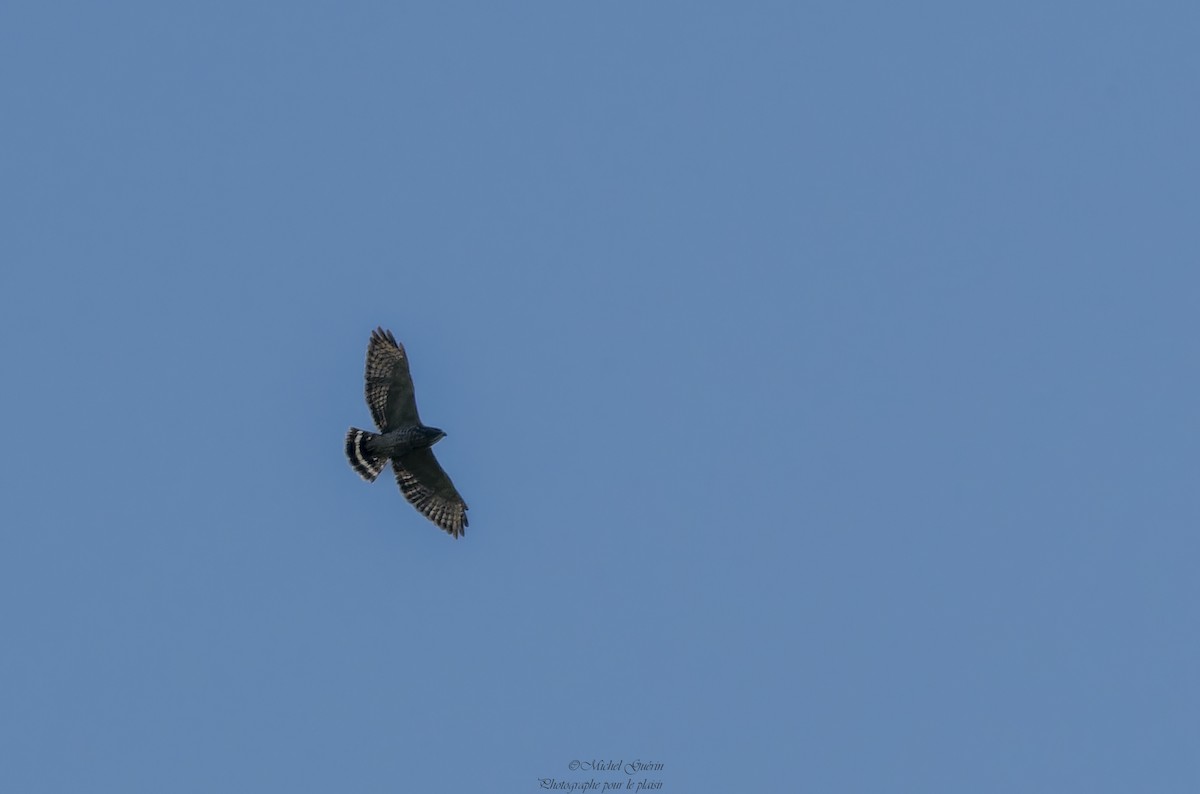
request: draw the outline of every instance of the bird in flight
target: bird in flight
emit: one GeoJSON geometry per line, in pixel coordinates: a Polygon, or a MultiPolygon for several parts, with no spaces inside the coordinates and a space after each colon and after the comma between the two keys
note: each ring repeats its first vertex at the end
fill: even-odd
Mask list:
{"type": "Polygon", "coordinates": [[[462,536],[468,524],[466,513],[468,507],[434,456],[431,447],[447,435],[441,429],[423,425],[419,417],[406,352],[390,332],[378,327],[371,335],[367,351],[365,379],[366,400],[379,434],[351,427],[345,439],[345,450],[351,466],[366,481],[373,483],[390,459],[399,486],[405,498],[424,515],[455,538],[462,536]]]}

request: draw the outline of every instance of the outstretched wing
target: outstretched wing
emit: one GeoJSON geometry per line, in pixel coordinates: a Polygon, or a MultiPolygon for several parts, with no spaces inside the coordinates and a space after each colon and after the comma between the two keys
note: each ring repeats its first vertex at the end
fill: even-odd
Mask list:
{"type": "Polygon", "coordinates": [[[392,459],[393,467],[399,487],[407,500],[429,519],[456,538],[463,535],[468,524],[466,513],[468,507],[436,459],[431,449],[423,448],[392,459]]]}
{"type": "Polygon", "coordinates": [[[367,353],[365,380],[365,397],[376,425],[382,431],[413,424],[420,424],[407,357],[403,346],[397,342],[391,332],[378,327],[371,335],[367,353]]]}

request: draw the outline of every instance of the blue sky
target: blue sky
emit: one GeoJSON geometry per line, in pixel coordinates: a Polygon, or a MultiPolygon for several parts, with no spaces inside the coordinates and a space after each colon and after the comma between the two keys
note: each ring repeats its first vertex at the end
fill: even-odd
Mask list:
{"type": "Polygon", "coordinates": [[[539,791],[543,781],[619,783],[625,774],[586,769],[587,761],[653,762],[662,792],[1187,792],[1200,787],[1198,564],[1200,217],[1200,12],[1187,3],[559,3],[7,3],[0,10],[0,339],[5,365],[0,568],[0,789],[32,792],[539,791]],[[364,485],[341,454],[345,428],[370,422],[361,389],[366,339],[381,324],[408,345],[423,419],[449,431],[436,453],[472,507],[467,538],[454,542],[406,505],[389,477],[364,485]]]}

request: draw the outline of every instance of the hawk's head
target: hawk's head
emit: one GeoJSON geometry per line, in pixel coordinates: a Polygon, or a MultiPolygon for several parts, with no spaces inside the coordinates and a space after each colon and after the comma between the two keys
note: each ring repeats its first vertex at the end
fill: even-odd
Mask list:
{"type": "Polygon", "coordinates": [[[423,434],[428,445],[431,446],[439,441],[446,436],[446,433],[440,429],[426,426],[421,428],[423,434]]]}

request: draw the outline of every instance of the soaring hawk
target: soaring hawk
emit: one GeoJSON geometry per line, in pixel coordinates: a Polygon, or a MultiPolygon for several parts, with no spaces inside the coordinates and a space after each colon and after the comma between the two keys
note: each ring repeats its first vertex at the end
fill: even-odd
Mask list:
{"type": "Polygon", "coordinates": [[[371,335],[366,357],[365,390],[366,399],[379,434],[351,427],[345,439],[345,451],[352,467],[366,481],[373,482],[390,459],[399,486],[406,499],[429,519],[456,538],[463,535],[468,524],[466,513],[468,507],[434,456],[431,447],[446,435],[441,429],[423,425],[419,417],[406,352],[390,332],[378,327],[371,335]]]}

